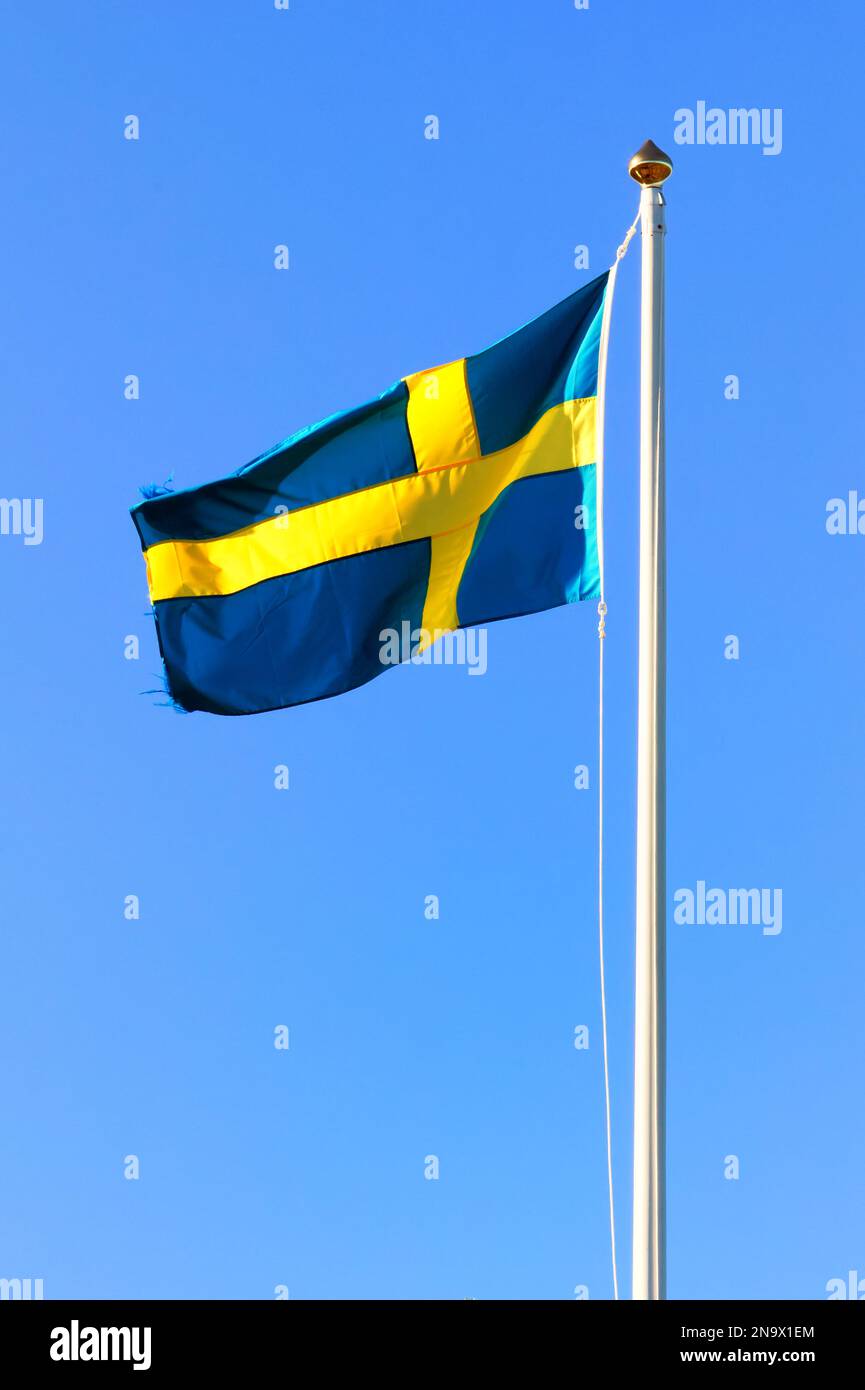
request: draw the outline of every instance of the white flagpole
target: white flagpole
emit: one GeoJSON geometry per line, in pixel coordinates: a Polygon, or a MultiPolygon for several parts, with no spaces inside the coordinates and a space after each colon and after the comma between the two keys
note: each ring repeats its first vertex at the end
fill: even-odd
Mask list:
{"type": "Polygon", "coordinates": [[[641,310],[640,535],[636,911],[636,956],[632,1299],[657,1300],[666,1297],[665,1266],[665,940],[666,918],[665,855],[666,596],[665,591],[664,451],[664,200],[660,186],[673,170],[670,158],[649,140],[629,163],[629,172],[641,186],[642,272],[641,310]]]}

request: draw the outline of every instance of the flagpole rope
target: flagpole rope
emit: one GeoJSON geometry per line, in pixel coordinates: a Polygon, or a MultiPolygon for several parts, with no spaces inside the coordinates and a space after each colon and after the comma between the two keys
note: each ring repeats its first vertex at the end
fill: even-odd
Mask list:
{"type": "Polygon", "coordinates": [[[610,269],[606,292],[599,347],[598,376],[598,454],[596,504],[596,528],[598,555],[600,599],[598,605],[599,679],[598,764],[598,912],[600,983],[603,1049],[606,1138],[612,1271],[614,1299],[619,1300],[616,1247],[607,1017],[605,972],[603,871],[604,867],[604,658],[607,606],[605,598],[604,502],[604,475],[606,375],[610,323],[617,270],[639,225],[639,211],[617,252],[615,264],[610,269]]]}

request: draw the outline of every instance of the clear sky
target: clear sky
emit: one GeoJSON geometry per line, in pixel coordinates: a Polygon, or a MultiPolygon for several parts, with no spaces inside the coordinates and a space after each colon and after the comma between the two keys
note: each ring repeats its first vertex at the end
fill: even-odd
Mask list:
{"type": "MultiPolygon", "coordinates": [[[[271,1298],[280,1284],[295,1298],[568,1298],[610,1296],[596,924],[596,616],[592,602],[491,627],[487,672],[405,666],[340,699],[242,720],[179,714],[159,703],[159,662],[138,542],[127,512],[143,483],[197,484],[229,472],[303,425],[372,397],[401,375],[484,348],[608,266],[637,206],[626,159],[650,135],[677,163],[668,191],[669,888],[781,889],[783,927],[669,924],[669,1294],[680,1297],[825,1298],[827,1280],[865,1269],[865,1122],[861,1098],[863,935],[863,536],[827,534],[826,502],[865,487],[861,424],[861,15],[858,6],[592,2],[292,0],[286,13],[264,0],[2,5],[3,497],[44,500],[42,544],[0,535],[3,718],[0,961],[0,1277],[43,1278],[45,1297],[271,1298]],[[781,148],[674,142],[677,109],[782,109],[781,148]],[[290,270],[273,269],[276,245],[289,246],[290,270]],[[123,138],[126,116],[140,117],[139,140],[123,138]],[[140,377],[140,400],[123,398],[128,375],[140,377]],[[573,788],[583,762],[593,787],[573,788]]],[[[610,359],[607,479],[608,637],[608,976],[620,1273],[629,1286],[633,975],[639,245],[634,243],[619,280],[610,359]]]]}

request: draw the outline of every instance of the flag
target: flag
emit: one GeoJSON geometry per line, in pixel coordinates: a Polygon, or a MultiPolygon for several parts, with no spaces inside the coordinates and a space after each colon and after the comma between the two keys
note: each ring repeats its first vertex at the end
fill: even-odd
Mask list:
{"type": "Polygon", "coordinates": [[[344,693],[369,681],[394,662],[394,633],[403,658],[423,652],[429,660],[445,633],[599,596],[596,496],[599,355],[608,277],[606,273],[486,351],[405,377],[367,404],[306,427],[224,480],[148,499],[131,511],[142,545],[169,693],[180,707],[225,715],[262,712],[344,693]]]}

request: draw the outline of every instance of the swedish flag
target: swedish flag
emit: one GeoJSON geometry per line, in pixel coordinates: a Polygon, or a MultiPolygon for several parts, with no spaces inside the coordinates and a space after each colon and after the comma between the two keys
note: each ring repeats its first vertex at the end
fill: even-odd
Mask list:
{"type": "Polygon", "coordinates": [[[382,652],[385,633],[409,631],[421,651],[453,630],[599,596],[596,514],[597,400],[601,332],[608,281],[606,273],[488,350],[402,379],[371,402],[302,430],[226,479],[144,501],[131,512],[145,553],[148,582],[170,694],[182,708],[228,715],[261,712],[336,695],[364,684],[387,668],[382,652]]]}

